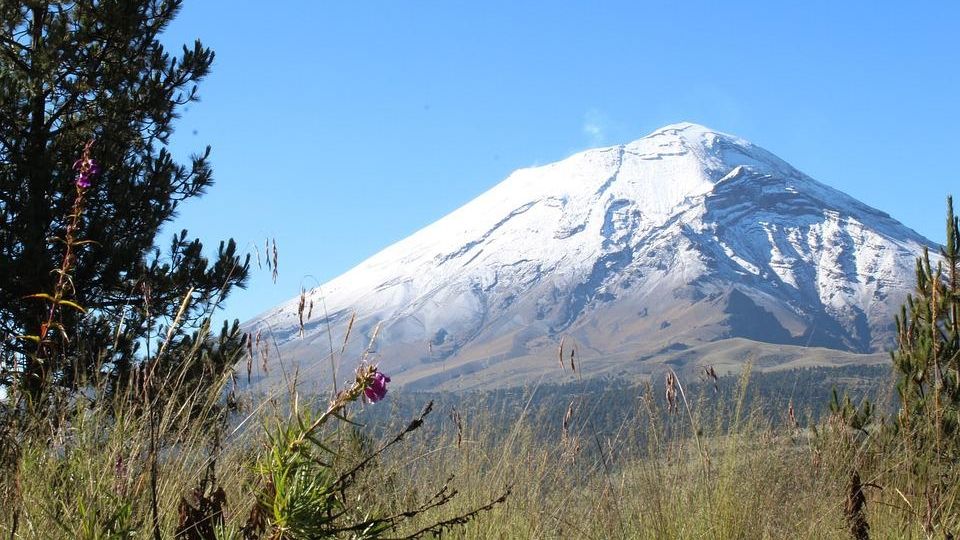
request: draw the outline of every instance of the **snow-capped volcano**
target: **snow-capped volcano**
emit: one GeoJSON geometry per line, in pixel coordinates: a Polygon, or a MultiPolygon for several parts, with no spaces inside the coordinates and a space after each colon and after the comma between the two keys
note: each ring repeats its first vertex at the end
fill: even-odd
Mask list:
{"type": "Polygon", "coordinates": [[[751,142],[690,123],[670,125],[629,144],[584,151],[554,164],[518,170],[478,198],[306,295],[319,307],[322,295],[328,316],[306,319],[301,338],[297,297],[249,323],[271,329],[286,362],[299,362],[302,376],[322,378],[330,351],[330,333],[342,336],[354,311],[357,317],[343,367],[352,365],[379,323],[375,349],[383,368],[401,382],[431,387],[462,376],[499,378],[506,384],[523,382],[545,366],[556,366],[556,345],[562,336],[575,343],[586,367],[639,371],[660,351],[693,350],[705,344],[739,338],[780,345],[809,345],[857,353],[878,352],[892,345],[892,315],[911,288],[915,256],[932,243],[885,214],[815,180],[751,142]]]}

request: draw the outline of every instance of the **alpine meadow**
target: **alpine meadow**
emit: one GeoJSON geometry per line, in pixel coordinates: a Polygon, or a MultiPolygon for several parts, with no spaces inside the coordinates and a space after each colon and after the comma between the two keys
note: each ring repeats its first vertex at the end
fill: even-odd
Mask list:
{"type": "Polygon", "coordinates": [[[0,538],[255,540],[340,538],[601,539],[957,538],[960,533],[960,221],[953,202],[957,75],[957,6],[772,5],[756,2],[662,4],[622,2],[432,4],[232,3],[173,0],[0,0],[0,538]]]}

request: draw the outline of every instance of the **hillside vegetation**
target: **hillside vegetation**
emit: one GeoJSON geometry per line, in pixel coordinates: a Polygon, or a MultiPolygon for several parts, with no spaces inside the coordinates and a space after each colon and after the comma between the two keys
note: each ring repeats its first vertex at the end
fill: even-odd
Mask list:
{"type": "MultiPolygon", "coordinates": [[[[929,508],[898,442],[881,435],[884,428],[875,424],[853,429],[851,409],[842,401],[815,421],[816,409],[775,405],[752,390],[761,386],[746,373],[739,379],[721,378],[716,391],[709,380],[689,387],[620,386],[616,380],[587,382],[578,389],[546,386],[497,395],[440,396],[419,427],[405,411],[416,409],[424,396],[398,395],[361,408],[368,427],[356,427],[335,418],[306,439],[300,436],[329,406],[282,392],[244,412],[223,410],[222,387],[163,406],[152,421],[149,408],[88,396],[35,423],[7,425],[1,506],[0,533],[10,538],[150,538],[157,518],[160,537],[219,538],[403,537],[446,529],[456,538],[849,538],[852,520],[863,520],[876,537],[927,537],[927,512],[938,512],[936,530],[955,527],[958,467],[945,465],[941,507],[929,508]],[[323,505],[317,492],[347,477],[323,505]],[[405,439],[381,453],[380,449],[409,428],[405,439]],[[857,473],[864,500],[851,478],[857,473]],[[312,466],[294,465],[308,455],[312,466]]],[[[871,387],[876,390],[890,375],[875,371],[871,387]]],[[[360,411],[361,405],[342,403],[344,414],[360,411]]]]}

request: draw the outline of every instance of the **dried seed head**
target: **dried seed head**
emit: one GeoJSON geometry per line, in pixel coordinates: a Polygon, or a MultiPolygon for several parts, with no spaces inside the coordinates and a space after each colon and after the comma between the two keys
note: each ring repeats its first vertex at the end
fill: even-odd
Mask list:
{"type": "Polygon", "coordinates": [[[563,418],[562,425],[563,432],[565,436],[569,434],[570,421],[572,420],[573,409],[574,405],[574,401],[571,401],[568,406],[567,410],[563,418]]]}
{"type": "Polygon", "coordinates": [[[304,316],[305,309],[306,305],[306,293],[305,289],[301,286],[301,291],[299,299],[298,308],[299,330],[299,334],[302,339],[305,333],[304,316]]]}
{"type": "Polygon", "coordinates": [[[457,432],[457,447],[460,448],[462,443],[463,435],[463,428],[462,419],[460,414],[458,410],[454,407],[451,412],[450,416],[456,428],[457,432]]]}
{"type": "Polygon", "coordinates": [[[564,354],[563,355],[564,349],[565,336],[562,336],[558,349],[558,356],[559,362],[561,369],[565,371],[564,354]]]}
{"type": "Polygon", "coordinates": [[[848,485],[848,494],[844,510],[845,516],[851,536],[857,540],[869,540],[869,524],[866,519],[866,500],[863,490],[863,486],[858,471],[853,470],[848,485]]]}
{"type": "Polygon", "coordinates": [[[251,382],[252,368],[254,356],[253,347],[253,337],[249,332],[244,334],[244,339],[247,351],[248,356],[247,361],[247,374],[248,384],[251,382]]]}
{"type": "Polygon", "coordinates": [[[712,380],[713,382],[715,393],[718,392],[718,376],[712,365],[704,367],[704,377],[709,380],[712,380]]]}
{"type": "Polygon", "coordinates": [[[665,395],[668,407],[667,406],[668,412],[678,412],[677,389],[677,382],[676,377],[672,371],[671,371],[666,374],[666,379],[665,383],[666,387],[665,395]]]}
{"type": "Polygon", "coordinates": [[[264,374],[268,374],[268,365],[267,363],[269,355],[269,346],[266,340],[262,339],[262,329],[258,329],[255,338],[255,348],[260,355],[264,374]]]}
{"type": "Polygon", "coordinates": [[[277,243],[274,237],[272,248],[272,255],[273,259],[272,263],[273,265],[272,274],[273,282],[276,283],[278,275],[278,254],[277,243]]]}

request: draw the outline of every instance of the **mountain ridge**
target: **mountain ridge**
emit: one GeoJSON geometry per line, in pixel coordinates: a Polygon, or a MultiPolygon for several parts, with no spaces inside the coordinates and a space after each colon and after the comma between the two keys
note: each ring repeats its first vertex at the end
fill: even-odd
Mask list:
{"type": "Polygon", "coordinates": [[[343,361],[346,368],[379,326],[375,353],[400,382],[413,383],[440,366],[464,377],[484,377],[483,357],[542,365],[555,355],[556,342],[562,334],[597,358],[624,353],[624,368],[643,372],[645,355],[673,344],[694,348],[726,339],[743,338],[785,346],[813,345],[852,353],[877,353],[890,343],[892,314],[912,285],[913,260],[931,242],[892,218],[804,174],[785,161],[748,141],[691,123],[672,124],[630,143],[580,152],[556,163],[518,170],[477,198],[410,236],[382,250],[348,272],[307,293],[306,302],[324,300],[330,316],[306,321],[301,339],[297,298],[261,315],[246,326],[269,325],[288,360],[312,362],[331,329],[345,324],[356,311],[355,339],[343,361]]]}

